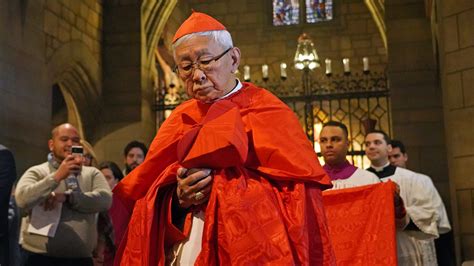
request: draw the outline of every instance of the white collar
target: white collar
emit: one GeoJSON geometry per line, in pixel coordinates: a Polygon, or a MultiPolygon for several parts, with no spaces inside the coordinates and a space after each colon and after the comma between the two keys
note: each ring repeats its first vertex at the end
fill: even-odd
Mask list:
{"type": "Polygon", "coordinates": [[[377,167],[373,165],[370,166],[377,172],[380,172],[386,167],[391,164],[389,163],[391,162],[387,162],[385,165],[378,167],[377,167]]]}
{"type": "Polygon", "coordinates": [[[230,92],[223,96],[217,99],[216,101],[226,98],[239,91],[243,86],[239,79],[236,79],[236,84],[235,86],[230,92]]]}

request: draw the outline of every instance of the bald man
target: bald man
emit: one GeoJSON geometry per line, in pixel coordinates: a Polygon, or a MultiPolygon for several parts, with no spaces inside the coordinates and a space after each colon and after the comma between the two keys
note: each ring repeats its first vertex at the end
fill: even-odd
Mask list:
{"type": "Polygon", "coordinates": [[[97,213],[108,210],[111,204],[111,191],[105,178],[99,170],[93,167],[82,166],[82,158],[71,154],[72,146],[80,145],[80,139],[77,129],[70,124],[62,124],[52,130],[52,135],[48,145],[51,152],[47,162],[32,167],[25,172],[19,181],[16,190],[16,198],[18,206],[23,209],[29,214],[23,219],[21,228],[22,246],[29,255],[25,265],[93,265],[92,258],[92,251],[97,241],[96,222],[97,213]],[[48,229],[45,223],[40,223],[38,218],[44,219],[57,217],[58,221],[52,224],[58,225],[55,231],[53,226],[48,229]],[[65,181],[70,175],[74,175],[77,179],[78,188],[69,189],[65,181]]]}

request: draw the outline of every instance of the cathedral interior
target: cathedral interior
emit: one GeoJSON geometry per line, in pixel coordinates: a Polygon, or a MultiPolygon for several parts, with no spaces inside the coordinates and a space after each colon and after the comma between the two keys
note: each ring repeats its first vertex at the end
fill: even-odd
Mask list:
{"type": "Polygon", "coordinates": [[[272,91],[289,105],[298,116],[309,138],[313,140],[317,151],[317,133],[322,123],[332,119],[350,124],[351,158],[359,166],[368,167],[362,148],[364,131],[371,127],[386,130],[392,137],[404,141],[409,154],[408,168],[430,176],[444,201],[454,230],[442,243],[451,265],[474,259],[474,130],[474,0],[331,0],[321,1],[299,0],[276,1],[234,0],[0,0],[0,143],[10,148],[15,156],[19,177],[28,167],[45,161],[52,127],[68,121],[77,127],[82,138],[91,143],[99,161],[108,160],[123,164],[123,148],[131,139],[150,144],[163,119],[186,97],[181,82],[173,72],[172,37],[179,26],[194,10],[210,14],[222,22],[233,36],[234,44],[242,50],[242,60],[239,70],[240,79],[253,82],[272,91]],[[296,54],[305,39],[317,57],[316,64],[299,69],[295,64],[296,54]]]}

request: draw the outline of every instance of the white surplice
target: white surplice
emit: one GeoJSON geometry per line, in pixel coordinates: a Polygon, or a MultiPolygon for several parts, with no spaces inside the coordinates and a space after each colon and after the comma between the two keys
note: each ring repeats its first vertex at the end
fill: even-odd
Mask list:
{"type": "Polygon", "coordinates": [[[400,195],[404,202],[407,213],[407,220],[406,224],[397,230],[397,241],[398,265],[436,265],[436,255],[433,243],[434,239],[439,237],[439,234],[448,232],[451,229],[444,205],[437,191],[429,177],[419,174],[409,170],[397,167],[395,173],[391,176],[380,178],[383,181],[391,180],[399,185],[400,189],[400,195]],[[403,230],[410,220],[420,229],[420,231],[408,230],[403,230]]]}
{"type": "MultiPolygon", "coordinates": [[[[417,176],[430,191],[432,199],[433,206],[437,208],[438,220],[438,233],[443,234],[449,232],[451,228],[445,207],[441,198],[430,177],[419,173],[417,173],[417,176]]],[[[433,239],[427,240],[422,240],[412,237],[418,251],[420,251],[422,258],[422,265],[427,265],[434,266],[438,265],[437,262],[436,251],[435,244],[433,239]]]]}

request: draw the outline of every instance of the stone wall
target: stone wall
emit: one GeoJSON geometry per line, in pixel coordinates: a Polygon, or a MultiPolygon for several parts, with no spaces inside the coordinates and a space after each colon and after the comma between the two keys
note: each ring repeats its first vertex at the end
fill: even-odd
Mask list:
{"type": "Polygon", "coordinates": [[[101,12],[102,14],[101,1],[80,0],[70,1],[47,0],[43,1],[14,1],[0,0],[0,95],[0,141],[11,148],[17,161],[18,174],[22,174],[27,167],[45,160],[48,151],[47,144],[52,126],[52,89],[54,84],[59,84],[63,91],[74,99],[76,116],[81,119],[80,130],[88,137],[97,122],[96,117],[99,97],[101,92],[101,12]]]}
{"type": "MultiPolygon", "coordinates": [[[[424,0],[409,1],[389,0],[385,2],[388,48],[389,53],[388,76],[391,86],[393,136],[405,143],[409,157],[407,165],[409,169],[429,175],[432,179],[445,204],[451,221],[453,212],[451,204],[450,189],[446,156],[442,99],[442,92],[439,82],[436,49],[433,40],[432,27],[424,0]]],[[[453,252],[452,233],[443,235],[438,242],[438,258],[447,265],[453,265],[453,252]]]]}
{"type": "Polygon", "coordinates": [[[156,43],[153,38],[161,33],[163,26],[176,2],[160,0],[129,1],[74,0],[14,1],[0,0],[1,13],[0,58],[0,91],[2,95],[0,101],[1,115],[0,141],[14,150],[17,160],[21,162],[18,168],[20,173],[33,164],[44,160],[47,152],[47,140],[53,123],[65,122],[66,117],[77,126],[82,137],[93,144],[100,161],[107,159],[122,163],[122,150],[126,143],[133,139],[141,140],[149,144],[155,133],[153,106],[154,91],[152,74],[153,60],[150,56],[155,51],[156,43]],[[52,95],[53,87],[59,88],[67,104],[68,115],[63,114],[52,119],[52,95]]]}
{"type": "Polygon", "coordinates": [[[455,238],[457,246],[457,253],[458,263],[468,260],[474,260],[474,144],[474,18],[474,1],[466,0],[449,1],[445,0],[437,0],[437,4],[439,12],[438,17],[440,48],[441,75],[443,94],[443,101],[445,124],[445,131],[448,155],[449,172],[454,213],[453,221],[455,226],[455,238]]]}
{"type": "MultiPolygon", "coordinates": [[[[314,42],[321,61],[327,58],[333,59],[333,71],[342,73],[342,58],[347,57],[351,59],[351,67],[356,71],[362,71],[362,57],[368,56],[370,60],[372,69],[380,71],[384,70],[387,62],[387,53],[377,28],[364,2],[352,0],[337,1],[334,8],[335,20],[318,24],[308,24],[302,23],[298,25],[276,27],[272,25],[272,10],[271,1],[255,1],[251,0],[237,1],[214,0],[210,1],[191,0],[187,1],[189,8],[209,14],[215,17],[225,25],[232,35],[234,40],[234,45],[240,48],[242,52],[242,60],[239,72],[243,73],[243,65],[250,65],[252,80],[261,80],[261,64],[268,64],[270,78],[280,76],[279,64],[285,61],[289,66],[288,75],[299,77],[302,73],[292,68],[298,37],[303,31],[310,35],[314,42]]],[[[325,69],[318,68],[317,72],[321,73],[325,69]]]]}
{"type": "Polygon", "coordinates": [[[394,137],[401,140],[406,144],[409,156],[408,164],[409,168],[429,175],[433,180],[445,202],[449,204],[449,189],[447,173],[446,154],[444,139],[444,129],[442,113],[442,97],[437,75],[437,67],[432,38],[430,21],[425,12],[425,0],[411,1],[411,6],[397,0],[386,1],[386,11],[387,31],[389,55],[388,74],[391,86],[392,102],[392,120],[394,137]]]}
{"type": "Polygon", "coordinates": [[[45,54],[47,78],[48,85],[58,84],[64,96],[71,99],[68,105],[69,112],[74,112],[78,120],[75,124],[84,138],[90,141],[100,120],[97,114],[102,111],[100,99],[102,92],[102,31],[103,9],[101,0],[60,1],[54,0],[46,0],[44,6],[43,29],[45,36],[45,54]]]}
{"type": "Polygon", "coordinates": [[[153,109],[155,89],[155,67],[154,53],[158,44],[158,36],[161,36],[164,26],[177,2],[172,0],[146,0],[142,1],[104,1],[104,50],[103,54],[104,88],[103,100],[105,109],[102,115],[103,122],[100,126],[95,137],[94,142],[98,157],[102,160],[112,160],[123,166],[123,149],[127,143],[133,140],[143,141],[148,146],[156,133],[155,120],[153,109]]]}
{"type": "Polygon", "coordinates": [[[66,43],[74,41],[79,41],[84,43],[101,65],[102,20],[102,0],[84,0],[68,1],[46,0],[44,8],[44,22],[43,29],[45,33],[46,43],[46,58],[48,61],[58,48],[66,43]]]}
{"type": "Polygon", "coordinates": [[[15,157],[17,165],[17,172],[21,175],[26,168],[34,164],[45,161],[47,150],[47,141],[49,136],[51,116],[51,99],[50,90],[45,81],[44,64],[45,38],[43,32],[43,14],[42,9],[43,1],[33,1],[27,5],[20,1],[14,1],[0,0],[0,138],[0,142],[11,149],[15,157]]]}

